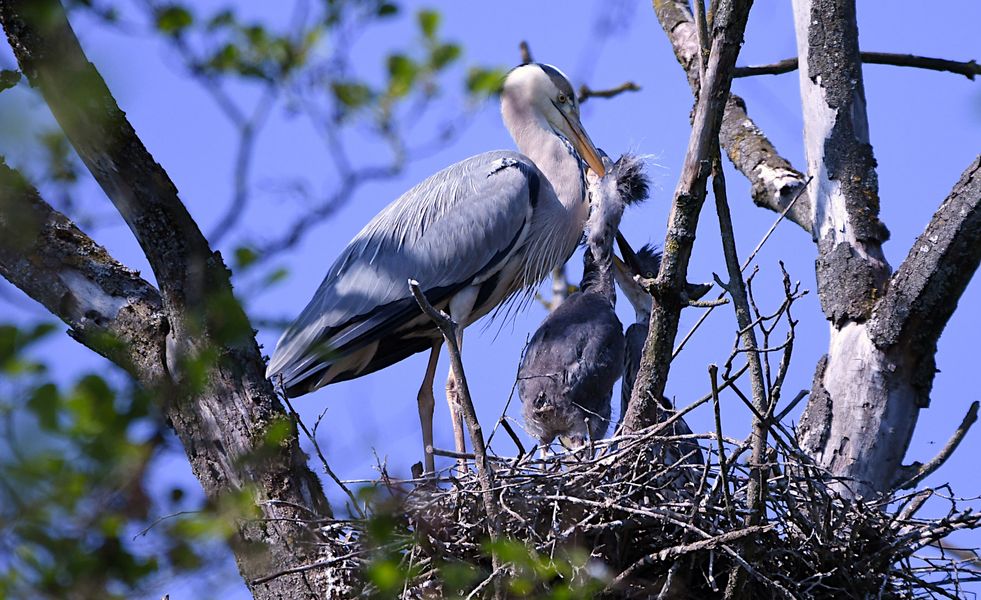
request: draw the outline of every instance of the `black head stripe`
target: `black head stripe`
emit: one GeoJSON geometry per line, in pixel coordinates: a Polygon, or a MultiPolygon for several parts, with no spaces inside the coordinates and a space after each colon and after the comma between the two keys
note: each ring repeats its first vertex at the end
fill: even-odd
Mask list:
{"type": "Polygon", "coordinates": [[[561,72],[551,65],[540,63],[536,63],[548,76],[557,89],[571,99],[574,99],[576,96],[571,84],[561,72]]]}

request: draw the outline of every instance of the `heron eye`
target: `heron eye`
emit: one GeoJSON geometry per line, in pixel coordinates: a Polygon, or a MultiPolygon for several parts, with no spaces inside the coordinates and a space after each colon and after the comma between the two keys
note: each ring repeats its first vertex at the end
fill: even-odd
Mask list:
{"type": "Polygon", "coordinates": [[[564,104],[568,101],[568,97],[563,93],[560,93],[557,98],[557,102],[560,104],[564,104]]]}

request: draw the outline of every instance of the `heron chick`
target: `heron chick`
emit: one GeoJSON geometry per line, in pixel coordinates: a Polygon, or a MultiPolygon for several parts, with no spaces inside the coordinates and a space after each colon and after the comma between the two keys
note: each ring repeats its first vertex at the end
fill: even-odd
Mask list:
{"type": "MultiPolygon", "coordinates": [[[[447,312],[458,325],[461,346],[463,329],[509,299],[534,290],[553,268],[565,263],[579,244],[588,210],[585,181],[587,166],[602,177],[606,169],[579,119],[579,107],[572,84],[557,68],[543,64],[526,64],[512,70],[504,80],[501,95],[502,118],[520,151],[488,151],[453,165],[427,178],[383,209],[351,241],[334,262],[310,302],[280,338],[267,369],[267,376],[282,384],[289,396],[303,395],[330,384],[364,376],[425,350],[431,353],[417,397],[427,472],[434,471],[432,418],[434,408],[433,381],[443,336],[412,298],[407,280],[416,279],[430,304],[447,312]]],[[[462,419],[454,397],[452,375],[447,387],[457,452],[464,452],[462,419]]]]}
{"type": "MultiPolygon", "coordinates": [[[[628,327],[625,336],[625,349],[621,395],[620,423],[622,423],[627,411],[640,364],[649,329],[654,300],[653,296],[643,288],[638,279],[653,280],[660,270],[661,252],[648,244],[635,253],[625,238],[618,232],[616,238],[623,260],[614,257],[614,270],[615,280],[635,311],[635,322],[628,327]]],[[[687,456],[690,463],[703,464],[703,455],[696,439],[684,439],[672,445],[666,445],[659,450],[659,459],[666,463],[673,463],[683,456],[687,456]]],[[[679,436],[687,436],[693,433],[685,421],[681,417],[672,424],[669,434],[679,436]]],[[[710,286],[706,284],[687,284],[686,293],[690,298],[699,298],[707,292],[710,286]]],[[[661,397],[659,422],[670,418],[675,412],[671,402],[661,397]]]]}
{"type": "Polygon", "coordinates": [[[613,268],[613,242],[625,205],[646,198],[648,187],[640,159],[624,154],[605,176],[594,181],[590,188],[591,211],[587,225],[587,247],[584,254],[584,272],[579,291],[573,294],[545,319],[530,341],[520,365],[518,376],[518,392],[527,429],[545,449],[556,437],[566,447],[574,448],[604,436],[609,426],[613,385],[622,373],[624,357],[624,338],[621,324],[615,312],[615,292],[613,268]]]}

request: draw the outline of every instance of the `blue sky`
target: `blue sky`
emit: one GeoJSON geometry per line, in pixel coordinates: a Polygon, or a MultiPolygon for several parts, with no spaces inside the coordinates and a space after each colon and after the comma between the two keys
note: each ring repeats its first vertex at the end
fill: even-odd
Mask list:
{"type": "MultiPolygon", "coordinates": [[[[604,89],[632,79],[643,91],[609,100],[591,100],[583,106],[582,121],[595,142],[613,156],[627,150],[651,156],[650,173],[656,185],[651,201],[624,216],[622,230],[635,245],[662,240],[668,206],[687,144],[692,98],[684,76],[648,3],[641,2],[504,0],[496,3],[407,1],[403,17],[369,31],[350,49],[354,66],[365,73],[380,72],[384,55],[394,47],[409,46],[417,33],[408,12],[431,6],[443,12],[443,35],[465,47],[461,66],[474,63],[510,66],[518,62],[518,41],[528,39],[536,59],[559,66],[578,84],[604,89]],[[597,45],[596,21],[613,6],[626,17],[616,31],[597,45]]],[[[883,220],[893,234],[884,251],[894,269],[901,263],[916,236],[981,146],[981,86],[958,75],[871,65],[864,70],[872,142],[877,160],[883,220]]],[[[192,214],[208,232],[229,200],[234,144],[231,127],[199,85],[187,79],[172,51],[155,39],[107,31],[82,18],[73,23],[91,60],[99,68],[148,149],[167,170],[192,214]]],[[[422,459],[415,395],[426,364],[422,353],[374,375],[327,387],[294,403],[310,424],[326,408],[319,440],[334,468],[344,478],[373,478],[376,453],[394,474],[407,474],[409,465],[422,459]]],[[[289,267],[290,277],[282,284],[246,300],[253,314],[279,318],[295,316],[308,301],[335,256],[374,214],[426,175],[472,154],[513,145],[492,102],[485,107],[456,142],[411,165],[399,179],[365,186],[349,204],[307,236],[299,247],[274,262],[289,267]]],[[[310,122],[289,116],[280,106],[260,136],[252,183],[259,191],[243,217],[244,239],[271,239],[298,206],[276,194],[274,181],[300,176],[321,192],[333,189],[331,160],[310,122]]],[[[858,3],[862,49],[961,59],[981,58],[976,26],[981,20],[981,3],[963,0],[928,11],[920,1],[858,3]]],[[[941,340],[931,408],[923,411],[907,459],[928,461],[942,446],[978,393],[971,377],[977,370],[976,340],[981,330],[981,282],[970,285],[941,340]]],[[[780,227],[757,258],[760,303],[775,309],[780,279],[778,261],[812,293],[795,305],[797,351],[784,396],[810,388],[814,365],[827,346],[828,330],[817,301],[813,266],[814,248],[807,234],[787,222],[780,227]]],[[[464,360],[480,420],[488,427],[500,416],[510,393],[522,346],[546,313],[534,304],[511,322],[473,325],[467,332],[464,360]]],[[[732,89],[745,98],[750,113],[785,157],[800,169],[804,165],[797,74],[736,80],[732,89]]],[[[724,362],[733,343],[734,322],[730,306],[716,310],[672,367],[668,393],[682,406],[708,391],[707,364],[724,362]]],[[[796,54],[790,3],[760,0],[753,10],[739,64],[762,64],[796,54]]],[[[151,275],[137,245],[95,185],[83,185],[85,206],[101,217],[93,235],[120,260],[151,275]]],[[[727,175],[740,255],[745,258],[771,224],[775,215],[752,205],[743,176],[730,169],[727,175]]],[[[973,468],[981,443],[976,432],[970,432],[957,454],[925,484],[951,482],[959,496],[981,496],[981,484],[973,468]]],[[[725,270],[713,212],[704,211],[689,277],[705,282],[725,270]]],[[[63,336],[43,350],[64,357],[60,374],[66,378],[86,370],[106,370],[105,362],[63,336]]],[[[723,418],[727,434],[739,438],[748,431],[749,417],[732,396],[724,398],[723,418]]],[[[167,482],[191,477],[182,455],[160,462],[154,484],[165,490],[167,482]]],[[[289,16],[274,3],[242,2],[240,12],[285,25],[289,16]]],[[[4,318],[33,319],[39,312],[24,298],[0,301],[4,318]]],[[[437,392],[436,441],[441,448],[453,448],[446,406],[437,392]]],[[[353,162],[373,160],[380,149],[357,135],[346,139],[353,162]]],[[[246,107],[256,98],[255,89],[237,85],[229,90],[246,107]]],[[[695,431],[711,429],[710,411],[696,411],[690,421],[695,431]]],[[[279,331],[260,330],[259,341],[271,352],[279,331]]],[[[978,533],[953,537],[959,545],[981,545],[978,533]]],[[[681,323],[683,333],[700,314],[690,308],[681,323]]],[[[232,235],[221,249],[227,256],[242,238],[232,235]]],[[[505,438],[495,441],[497,453],[514,452],[505,438]]],[[[22,91],[10,101],[6,92],[0,102],[29,103],[22,91]]],[[[625,301],[619,309],[625,324],[634,318],[625,301]]],[[[436,384],[438,393],[448,365],[444,355],[436,384]]],[[[436,125],[433,119],[419,124],[421,138],[436,125]]],[[[225,2],[196,3],[201,14],[225,2]]],[[[9,49],[2,47],[0,61],[9,68],[9,49]]],[[[170,597],[178,599],[183,585],[176,581],[170,597]]],[[[570,262],[570,272],[578,272],[579,255],[570,262]]],[[[516,399],[507,413],[518,418],[516,399]]]]}

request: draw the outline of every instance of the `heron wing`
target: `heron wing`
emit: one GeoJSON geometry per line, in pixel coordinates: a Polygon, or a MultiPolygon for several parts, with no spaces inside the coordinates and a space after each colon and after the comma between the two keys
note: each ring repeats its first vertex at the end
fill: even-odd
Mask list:
{"type": "Polygon", "coordinates": [[[436,173],[390,204],[359,232],[331,267],[312,300],[281,337],[267,370],[267,376],[282,375],[287,386],[327,368],[334,360],[398,330],[422,314],[410,294],[406,280],[415,278],[431,303],[438,304],[465,287],[482,281],[496,272],[521,245],[544,178],[529,159],[515,152],[500,151],[477,155],[436,173]]]}

